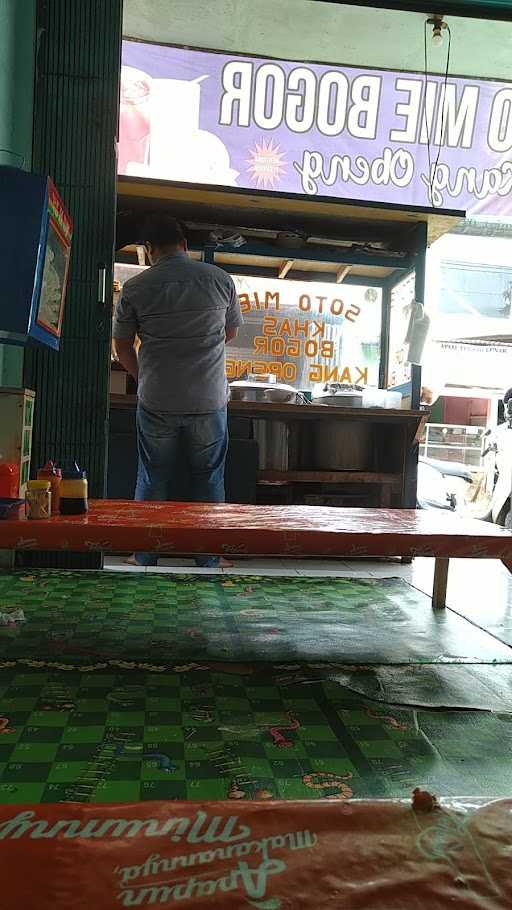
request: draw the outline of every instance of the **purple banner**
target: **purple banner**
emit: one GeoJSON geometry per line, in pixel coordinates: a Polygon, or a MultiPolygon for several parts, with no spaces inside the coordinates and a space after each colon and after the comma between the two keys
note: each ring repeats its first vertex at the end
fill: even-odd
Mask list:
{"type": "Polygon", "coordinates": [[[248,189],[466,210],[469,214],[512,215],[512,83],[452,78],[409,73],[275,61],[131,42],[124,42],[120,120],[119,174],[195,183],[207,183],[248,189]]]}

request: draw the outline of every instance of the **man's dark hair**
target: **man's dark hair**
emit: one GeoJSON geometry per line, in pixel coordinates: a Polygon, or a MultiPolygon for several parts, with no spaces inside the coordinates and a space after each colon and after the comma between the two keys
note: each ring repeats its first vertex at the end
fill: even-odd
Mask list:
{"type": "Polygon", "coordinates": [[[177,220],[170,216],[163,214],[158,214],[147,220],[144,226],[143,237],[143,242],[148,243],[158,248],[176,247],[183,243],[185,239],[184,231],[182,226],[177,220]]]}

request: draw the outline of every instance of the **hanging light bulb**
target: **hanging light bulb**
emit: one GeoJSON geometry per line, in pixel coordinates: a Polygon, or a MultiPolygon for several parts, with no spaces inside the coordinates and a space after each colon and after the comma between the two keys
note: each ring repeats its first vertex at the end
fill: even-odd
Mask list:
{"type": "Polygon", "coordinates": [[[427,20],[428,24],[432,25],[433,29],[432,34],[432,44],[436,47],[440,46],[443,42],[443,31],[447,26],[442,17],[440,16],[436,16],[427,20]]]}
{"type": "Polygon", "coordinates": [[[442,32],[440,28],[435,26],[433,30],[432,41],[433,45],[437,47],[442,44],[443,40],[442,32]]]}

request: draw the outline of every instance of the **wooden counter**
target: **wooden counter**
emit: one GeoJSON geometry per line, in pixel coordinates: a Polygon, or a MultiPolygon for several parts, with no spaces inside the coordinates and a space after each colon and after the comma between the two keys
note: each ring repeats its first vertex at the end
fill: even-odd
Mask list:
{"type": "Polygon", "coordinates": [[[338,420],[353,420],[391,424],[406,425],[411,429],[413,439],[419,435],[428,415],[425,411],[377,408],[344,408],[330,405],[314,404],[287,404],[238,401],[230,401],[228,405],[229,412],[235,415],[252,417],[261,419],[272,418],[283,420],[295,420],[327,418],[338,420]]]}
{"type": "MultiPolygon", "coordinates": [[[[428,417],[428,412],[416,410],[373,408],[343,408],[329,405],[313,404],[286,404],[239,401],[229,401],[228,406],[229,413],[240,417],[288,419],[296,420],[328,417],[332,419],[347,420],[360,420],[391,424],[407,425],[414,429],[413,438],[420,434],[422,428],[428,417]]],[[[116,407],[134,408],[137,403],[136,395],[128,395],[110,394],[110,400],[111,406],[116,407]]]]}
{"type": "MultiPolygon", "coordinates": [[[[252,482],[257,484],[256,501],[265,504],[279,503],[290,504],[316,501],[320,504],[360,504],[383,507],[414,508],[416,504],[416,486],[418,443],[428,413],[424,411],[348,408],[316,404],[288,404],[230,401],[228,407],[230,427],[230,452],[226,472],[226,484],[229,498],[233,475],[245,468],[239,461],[250,455],[250,445],[255,446],[257,421],[277,421],[288,426],[289,452],[286,470],[277,470],[270,464],[261,463],[252,482]],[[315,440],[324,420],[347,425],[347,432],[352,434],[356,423],[365,434],[372,433],[372,466],[359,470],[344,470],[334,465],[329,469],[317,469],[313,454],[315,440]]],[[[137,398],[132,395],[111,395],[111,407],[115,412],[134,411],[137,398]]],[[[240,498],[240,486],[235,485],[237,501],[248,501],[240,498]]],[[[128,441],[125,436],[123,452],[128,441]]]]}
{"type": "Polygon", "coordinates": [[[278,421],[289,426],[289,464],[287,470],[276,470],[260,464],[257,482],[261,485],[292,485],[298,495],[301,489],[308,503],[313,495],[320,494],[319,505],[322,493],[339,498],[341,505],[343,490],[350,496],[362,495],[371,505],[383,507],[416,507],[416,479],[418,443],[427,414],[423,411],[351,408],[319,404],[289,404],[230,401],[228,409],[231,420],[247,418],[253,421],[278,421]],[[360,470],[344,470],[333,464],[327,471],[314,466],[315,435],[322,432],[324,420],[327,432],[331,431],[333,424],[347,425],[347,442],[359,428],[367,436],[371,431],[373,465],[360,470]]]}

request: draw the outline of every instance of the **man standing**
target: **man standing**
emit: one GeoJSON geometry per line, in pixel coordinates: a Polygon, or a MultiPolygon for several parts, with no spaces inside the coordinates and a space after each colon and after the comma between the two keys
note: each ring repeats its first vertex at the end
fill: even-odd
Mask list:
{"type": "MultiPolygon", "coordinates": [[[[227,415],[228,389],[225,370],[225,344],[236,337],[242,318],[233,280],[227,273],[214,265],[193,261],[187,254],[187,245],[181,226],[171,217],[163,215],[154,217],[145,230],[145,247],[152,267],[125,283],[115,314],[113,336],[118,359],[138,383],[137,433],[139,461],[135,500],[167,500],[180,453],[184,455],[190,470],[194,502],[224,502],[224,468],[228,442],[227,415]],[[134,348],[136,336],[140,342],[138,355],[134,348]]],[[[140,554],[134,558],[139,565],[157,565],[157,554],[140,554]]],[[[218,556],[195,560],[200,566],[218,565],[218,556]]]]}

